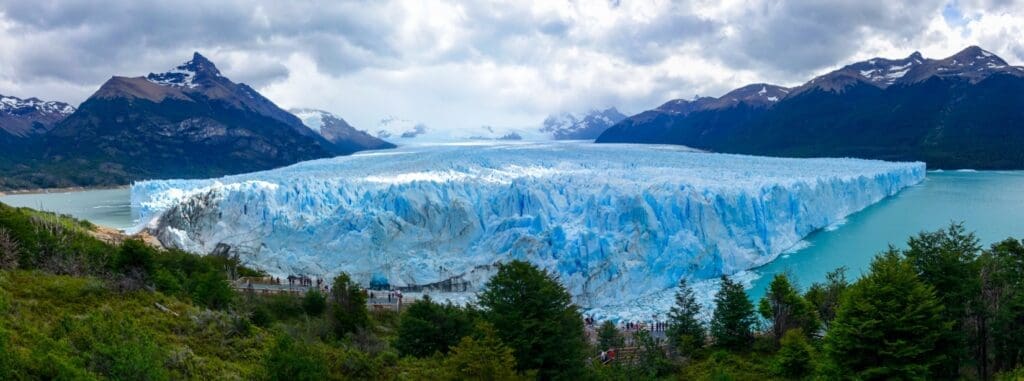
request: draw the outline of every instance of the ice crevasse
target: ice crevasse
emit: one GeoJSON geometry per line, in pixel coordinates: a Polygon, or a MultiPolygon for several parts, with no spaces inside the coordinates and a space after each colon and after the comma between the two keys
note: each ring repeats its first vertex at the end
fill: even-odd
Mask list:
{"type": "Polygon", "coordinates": [[[278,275],[299,274],[330,276],[345,271],[364,284],[385,281],[395,287],[445,287],[472,292],[481,286],[501,262],[526,260],[555,273],[581,306],[592,309],[614,306],[674,287],[680,278],[707,279],[744,270],[769,262],[807,235],[924,179],[925,164],[850,159],[796,159],[705,153],[672,146],[604,145],[577,143],[507,143],[416,146],[306,162],[275,170],[204,180],[165,180],[136,182],[131,189],[133,211],[165,245],[201,253],[211,252],[220,242],[228,245],[247,264],[278,275]]]}

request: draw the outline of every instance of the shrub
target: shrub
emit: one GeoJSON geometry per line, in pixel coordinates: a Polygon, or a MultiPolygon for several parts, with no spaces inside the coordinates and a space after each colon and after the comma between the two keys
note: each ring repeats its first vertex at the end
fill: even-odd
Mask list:
{"type": "Polygon", "coordinates": [[[20,246],[10,231],[0,226],[0,270],[9,270],[17,268],[20,257],[20,246]]]}
{"type": "Polygon", "coordinates": [[[265,372],[268,379],[272,381],[284,380],[305,381],[320,381],[328,378],[327,360],[325,356],[314,347],[302,344],[297,344],[290,336],[283,334],[276,338],[274,345],[270,348],[265,361],[265,372]]]}
{"type": "Polygon", "coordinates": [[[192,295],[193,301],[199,305],[214,309],[223,309],[229,306],[234,297],[234,292],[223,275],[215,271],[209,271],[198,276],[195,281],[195,286],[192,295]]]}
{"type": "Polygon", "coordinates": [[[455,380],[513,380],[522,379],[515,373],[515,359],[511,349],[500,342],[491,326],[482,325],[477,328],[479,333],[476,338],[469,336],[462,338],[445,361],[445,367],[449,369],[449,374],[453,375],[455,380]]]}
{"type": "Polygon", "coordinates": [[[780,340],[780,348],[775,357],[774,368],[774,372],[778,375],[790,379],[801,379],[807,377],[813,372],[814,368],[812,360],[812,353],[813,349],[807,340],[806,335],[800,328],[788,330],[780,340]]]}
{"type": "Polygon", "coordinates": [[[401,316],[397,337],[394,346],[403,355],[409,355],[419,357],[424,357],[432,355],[436,352],[445,354],[463,338],[470,333],[473,325],[473,318],[468,311],[450,304],[442,305],[435,303],[427,297],[410,305],[401,316]]]}
{"type": "Polygon", "coordinates": [[[302,301],[302,308],[308,316],[320,316],[326,310],[326,296],[318,290],[314,289],[310,289],[305,295],[302,301]]]}

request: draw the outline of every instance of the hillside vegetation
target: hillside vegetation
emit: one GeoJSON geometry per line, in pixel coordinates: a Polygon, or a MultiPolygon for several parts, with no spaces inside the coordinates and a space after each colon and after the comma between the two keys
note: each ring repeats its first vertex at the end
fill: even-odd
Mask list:
{"type": "Polygon", "coordinates": [[[231,258],[152,248],[135,239],[112,245],[92,237],[90,224],[59,216],[0,205],[0,380],[66,379],[161,380],[195,379],[314,380],[474,380],[561,379],[586,380],[707,379],[721,380],[828,379],[1021,379],[1024,353],[1024,242],[1010,239],[983,250],[974,237],[958,225],[910,238],[908,250],[891,250],[876,257],[869,271],[856,281],[848,282],[842,269],[828,275],[828,281],[802,289],[783,275],[775,277],[762,301],[750,302],[741,285],[723,277],[710,323],[697,318],[703,313],[686,281],[681,281],[666,340],[657,340],[644,331],[623,333],[614,324],[598,322],[589,341],[581,314],[557,279],[525,262],[505,263],[479,294],[478,305],[463,307],[418,300],[399,313],[366,310],[366,292],[341,273],[326,293],[311,291],[302,296],[259,296],[233,291],[229,278],[262,275],[231,258]],[[623,356],[604,365],[598,353],[616,347],[623,356]]]}

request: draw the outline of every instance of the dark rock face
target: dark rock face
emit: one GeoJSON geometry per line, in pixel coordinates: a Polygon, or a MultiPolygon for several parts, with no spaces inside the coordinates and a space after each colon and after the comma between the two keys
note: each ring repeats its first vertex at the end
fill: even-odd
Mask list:
{"type": "Polygon", "coordinates": [[[592,140],[596,138],[608,128],[621,121],[626,117],[613,107],[603,110],[593,110],[583,115],[576,115],[568,113],[557,115],[553,115],[546,118],[540,132],[550,133],[555,140],[592,140]]]}
{"type": "Polygon", "coordinates": [[[719,152],[802,157],[822,156],[924,161],[932,168],[1024,169],[1024,114],[1024,68],[1010,66],[994,55],[976,47],[970,47],[955,55],[941,60],[925,59],[918,52],[900,60],[874,59],[849,65],[791,90],[776,102],[768,103],[743,100],[727,105],[722,98],[703,98],[692,101],[671,101],[658,108],[630,117],[609,129],[596,140],[605,143],[620,142],[678,144],[719,152]]]}
{"type": "Polygon", "coordinates": [[[72,114],[55,125],[49,132],[26,144],[29,148],[6,160],[20,163],[21,167],[0,171],[5,178],[0,187],[39,187],[122,184],[145,178],[185,178],[210,177],[275,168],[306,160],[329,157],[369,148],[357,133],[350,142],[341,132],[331,141],[309,129],[294,115],[280,108],[247,85],[234,83],[222,75],[213,63],[196,52],[191,60],[165,73],[152,73],[144,77],[113,77],[104,84],[72,114]]]}

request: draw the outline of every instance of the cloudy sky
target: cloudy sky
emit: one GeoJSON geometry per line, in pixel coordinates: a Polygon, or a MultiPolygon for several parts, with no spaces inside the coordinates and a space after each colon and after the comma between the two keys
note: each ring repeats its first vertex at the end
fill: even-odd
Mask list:
{"type": "Polygon", "coordinates": [[[1013,64],[1024,64],[1024,0],[818,0],[796,1],[750,0],[649,1],[608,0],[576,1],[543,0],[537,1],[287,1],[135,0],[97,1],[0,0],[0,94],[58,100],[79,104],[112,75],[134,76],[169,69],[199,51],[216,63],[227,77],[253,86],[283,107],[315,107],[338,113],[358,127],[369,128],[388,115],[422,122],[434,128],[473,129],[483,126],[536,127],[547,114],[615,106],[627,113],[636,113],[675,98],[718,95],[752,81],[794,85],[849,62],[874,57],[903,57],[918,49],[927,57],[945,57],[973,43],[997,54],[1013,64]]]}

